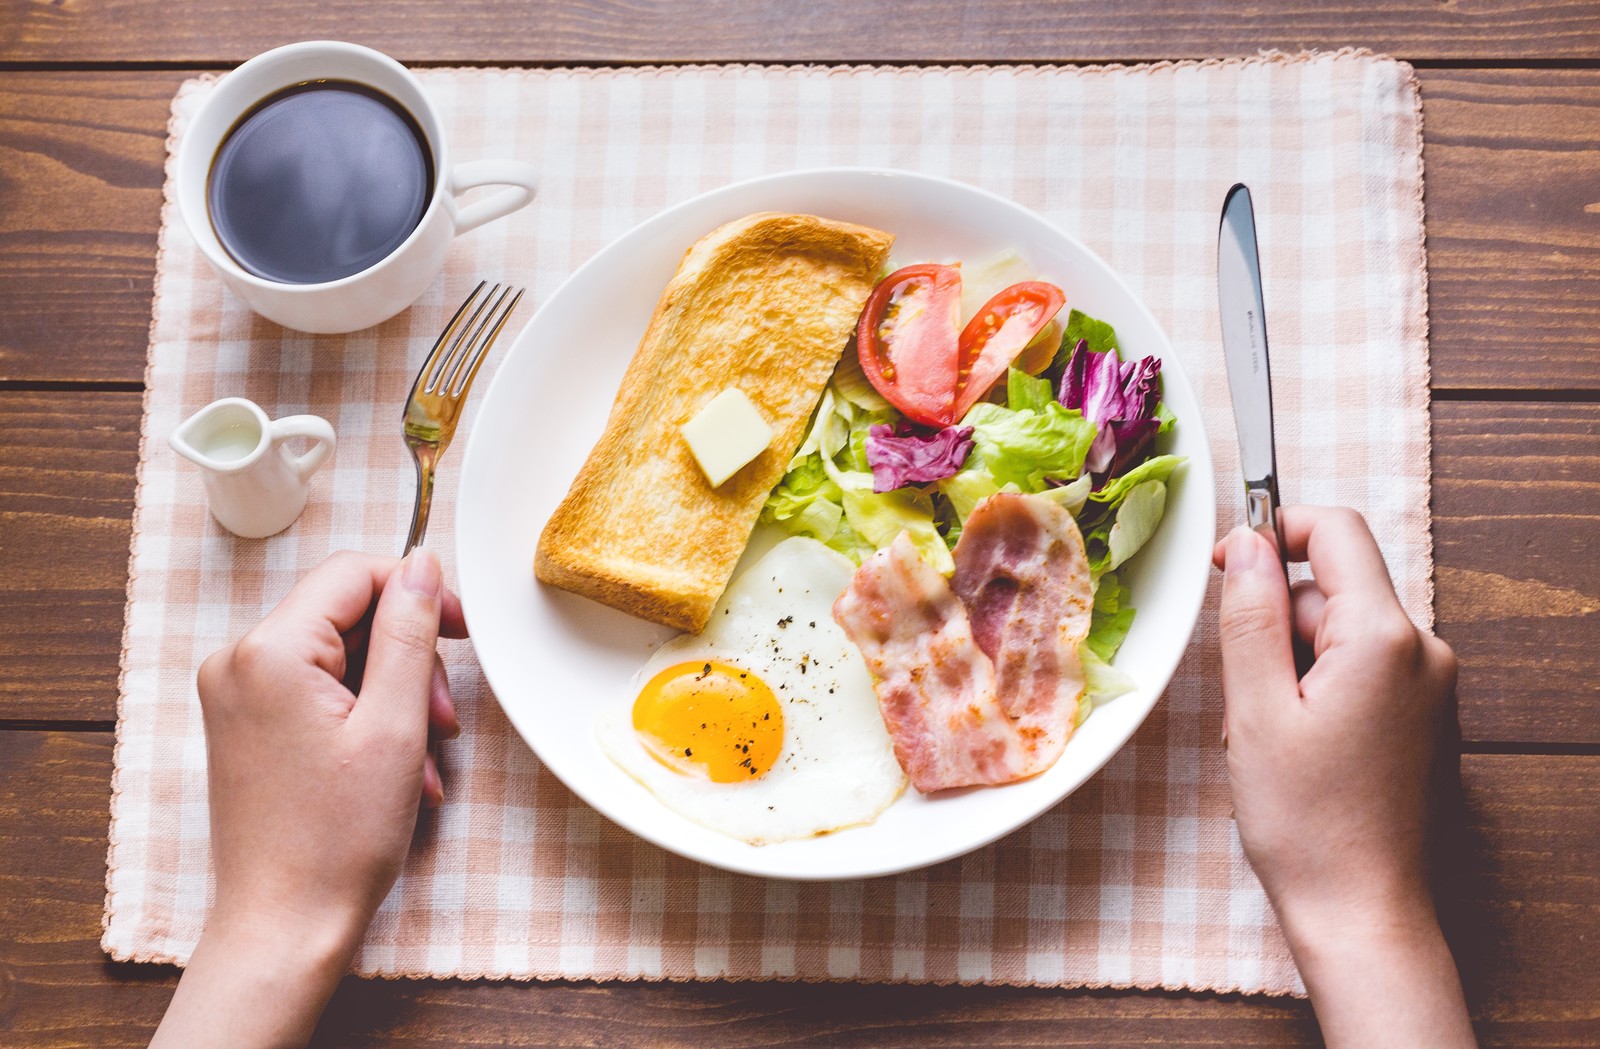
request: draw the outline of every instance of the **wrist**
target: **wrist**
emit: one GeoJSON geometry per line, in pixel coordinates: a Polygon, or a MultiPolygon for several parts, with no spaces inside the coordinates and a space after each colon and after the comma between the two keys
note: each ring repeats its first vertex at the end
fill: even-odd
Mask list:
{"type": "Polygon", "coordinates": [[[1297,958],[1363,952],[1387,952],[1407,949],[1421,943],[1430,944],[1439,938],[1439,926],[1432,899],[1424,886],[1381,889],[1333,897],[1325,896],[1287,897],[1273,894],[1272,901],[1284,933],[1297,958]]]}
{"type": "Polygon", "coordinates": [[[1409,1049],[1465,1049],[1476,1046],[1456,970],[1430,898],[1424,894],[1352,908],[1347,902],[1318,907],[1302,904],[1279,912],[1282,923],[1329,1049],[1405,1047],[1409,1049]]]}
{"type": "Polygon", "coordinates": [[[326,1004],[347,969],[360,938],[344,924],[333,920],[306,921],[303,916],[260,907],[250,909],[215,907],[152,1044],[152,1049],[198,1045],[225,1045],[238,1049],[284,1049],[306,1045],[326,1004]]]}
{"type": "Polygon", "coordinates": [[[364,932],[366,921],[345,913],[265,906],[236,906],[219,903],[207,920],[202,939],[230,958],[251,958],[261,970],[292,972],[311,982],[333,985],[346,973],[364,932]]]}

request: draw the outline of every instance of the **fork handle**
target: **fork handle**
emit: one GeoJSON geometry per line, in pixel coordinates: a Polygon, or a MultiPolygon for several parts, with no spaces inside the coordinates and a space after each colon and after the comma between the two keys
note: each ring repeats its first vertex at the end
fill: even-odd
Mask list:
{"type": "Polygon", "coordinates": [[[417,479],[417,489],[410,531],[401,556],[407,556],[414,548],[422,543],[428,526],[434,483],[434,466],[437,452],[433,449],[423,447],[414,450],[417,479]]]}

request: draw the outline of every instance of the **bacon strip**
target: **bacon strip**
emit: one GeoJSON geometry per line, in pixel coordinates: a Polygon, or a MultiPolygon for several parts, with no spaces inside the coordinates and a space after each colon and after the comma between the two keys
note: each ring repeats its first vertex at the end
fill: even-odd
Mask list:
{"type": "Polygon", "coordinates": [[[1070,514],[1048,499],[1003,492],[980,503],[970,515],[954,554],[957,571],[950,582],[919,558],[907,535],[866,560],[834,607],[834,617],[863,654],[874,678],[881,709],[899,761],[919,791],[1011,782],[1042,772],[1056,762],[1070,734],[1085,685],[1077,647],[1088,631],[1093,589],[1082,538],[1070,514]]]}
{"type": "Polygon", "coordinates": [[[1053,766],[1069,738],[1086,685],[1078,646],[1088,634],[1093,604],[1092,578],[1083,540],[1071,514],[1050,500],[1003,492],[980,503],[969,516],[954,554],[956,569],[950,584],[972,618],[975,642],[994,663],[1002,707],[1016,725],[1035,772],[1053,766]]]}
{"type": "Polygon", "coordinates": [[[919,557],[908,535],[902,534],[887,548],[867,558],[833,608],[835,619],[861,651],[873,676],[881,710],[898,760],[916,788],[924,793],[950,786],[1011,781],[1023,763],[1019,737],[998,702],[993,663],[976,643],[964,608],[943,576],[919,557]]]}

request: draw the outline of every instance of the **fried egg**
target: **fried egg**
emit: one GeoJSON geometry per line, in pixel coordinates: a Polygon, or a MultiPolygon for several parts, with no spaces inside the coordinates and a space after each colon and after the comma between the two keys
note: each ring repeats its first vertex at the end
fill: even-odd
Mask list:
{"type": "Polygon", "coordinates": [[[833,620],[832,605],[854,574],[854,564],[815,540],[799,537],[785,539],[731,582],[700,635],[680,635],[659,647],[635,677],[633,696],[598,720],[601,750],[670,809],[702,826],[757,845],[807,837],[872,821],[900,795],[906,783],[881,716],[869,672],[859,652],[833,620]]]}

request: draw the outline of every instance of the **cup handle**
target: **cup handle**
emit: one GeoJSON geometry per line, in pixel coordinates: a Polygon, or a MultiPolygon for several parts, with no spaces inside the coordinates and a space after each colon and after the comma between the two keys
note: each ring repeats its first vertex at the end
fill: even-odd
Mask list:
{"type": "Polygon", "coordinates": [[[509,187],[483,200],[461,207],[455,214],[455,228],[458,235],[510,214],[529,204],[537,191],[538,181],[535,169],[527,163],[507,160],[478,160],[457,164],[451,172],[450,191],[455,196],[471,189],[485,186],[500,185],[509,187]]]}
{"type": "Polygon", "coordinates": [[[309,450],[297,456],[287,455],[288,461],[302,483],[306,482],[333,452],[337,440],[333,427],[325,420],[315,415],[295,415],[270,422],[270,432],[275,447],[292,438],[307,438],[314,442],[309,450]]]}

